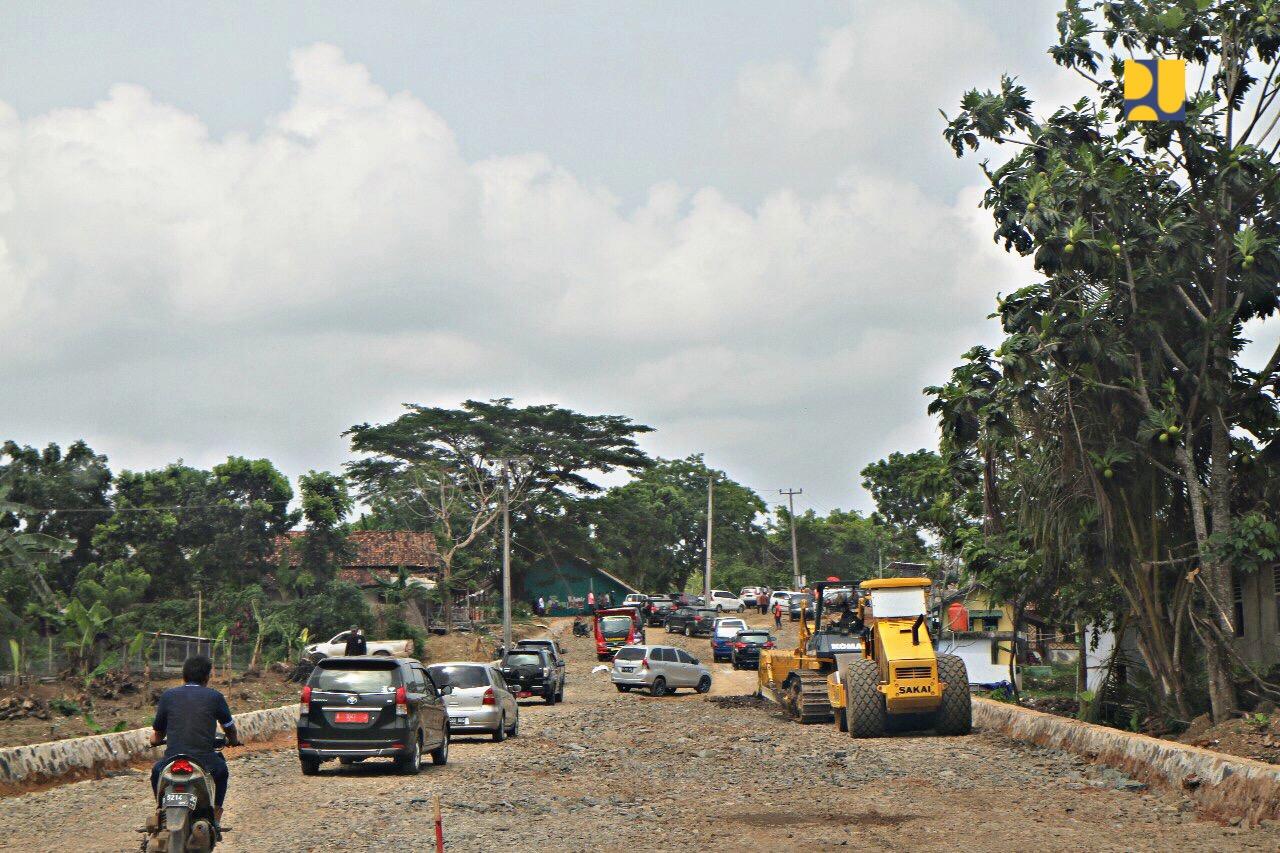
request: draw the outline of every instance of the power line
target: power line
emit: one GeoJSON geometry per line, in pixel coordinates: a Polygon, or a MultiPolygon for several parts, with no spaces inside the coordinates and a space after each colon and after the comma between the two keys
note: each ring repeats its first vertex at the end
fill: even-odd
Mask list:
{"type": "Polygon", "coordinates": [[[279,505],[286,505],[293,502],[293,499],[272,501],[255,501],[254,505],[238,504],[190,505],[181,505],[157,507],[104,507],[82,508],[51,508],[25,507],[32,512],[14,512],[15,515],[58,513],[68,514],[101,512],[106,513],[129,512],[156,512],[219,509],[254,509],[256,504],[279,505]]]}

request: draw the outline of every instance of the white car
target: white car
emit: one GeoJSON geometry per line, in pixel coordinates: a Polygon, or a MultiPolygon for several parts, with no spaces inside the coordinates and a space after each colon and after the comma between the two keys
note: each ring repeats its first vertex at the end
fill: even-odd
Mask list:
{"type": "Polygon", "coordinates": [[[745,611],[746,605],[739,597],[728,591],[720,590],[711,590],[711,601],[707,606],[718,611],[732,611],[741,613],[745,611]]]}
{"type": "MultiPolygon", "coordinates": [[[[346,644],[350,631],[343,631],[324,643],[316,643],[306,646],[303,654],[315,664],[325,658],[345,655],[346,644]]],[[[414,655],[414,640],[367,640],[367,655],[410,658],[414,655]]]]}
{"type": "Polygon", "coordinates": [[[648,596],[641,594],[628,594],[622,602],[621,606],[628,606],[643,607],[648,601],[648,596]]]}
{"type": "Polygon", "coordinates": [[[798,594],[794,591],[788,590],[776,590],[770,596],[768,609],[771,614],[775,605],[781,604],[785,612],[790,606],[791,596],[798,594]]]}
{"type": "Polygon", "coordinates": [[[653,696],[665,696],[679,688],[691,688],[700,693],[707,693],[712,687],[712,677],[709,669],[685,650],[666,646],[628,646],[619,650],[612,663],[610,677],[619,692],[628,692],[634,689],[648,689],[653,696]]]}
{"type": "Polygon", "coordinates": [[[764,591],[762,587],[746,587],[741,590],[739,596],[747,607],[755,608],[759,606],[760,597],[764,591]]]}

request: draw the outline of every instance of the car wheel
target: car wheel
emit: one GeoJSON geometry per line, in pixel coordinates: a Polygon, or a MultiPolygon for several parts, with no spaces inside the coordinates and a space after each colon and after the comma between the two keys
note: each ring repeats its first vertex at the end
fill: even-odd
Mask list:
{"type": "Polygon", "coordinates": [[[619,684],[614,685],[619,692],[626,693],[631,691],[632,687],[631,685],[619,684]]]}
{"type": "Polygon", "coordinates": [[[313,776],[318,774],[321,762],[318,758],[306,756],[300,756],[301,771],[304,776],[313,776]]]}
{"type": "Polygon", "coordinates": [[[519,714],[517,713],[516,719],[509,732],[508,731],[508,736],[514,738],[519,736],[519,725],[520,723],[519,714]]]}
{"type": "Polygon", "coordinates": [[[495,742],[504,742],[507,734],[505,717],[500,718],[498,726],[492,734],[492,740],[495,742]]]}
{"type": "Polygon", "coordinates": [[[723,612],[723,605],[718,603],[716,606],[716,612],[719,613],[723,612]]]}
{"type": "Polygon", "coordinates": [[[684,629],[684,636],[688,637],[692,637],[693,633],[690,626],[686,625],[684,629]]]}
{"type": "Polygon", "coordinates": [[[556,703],[564,703],[564,689],[563,684],[557,692],[556,697],[556,703]]]}
{"type": "Polygon", "coordinates": [[[444,737],[440,746],[435,749],[430,753],[433,764],[440,766],[447,764],[448,759],[451,736],[447,726],[444,731],[444,737]]]}
{"type": "Polygon", "coordinates": [[[711,688],[712,682],[710,676],[704,675],[699,681],[696,688],[697,692],[701,694],[708,693],[711,688]]]}
{"type": "Polygon", "coordinates": [[[740,669],[742,669],[741,668],[737,661],[734,659],[731,663],[732,667],[732,669],[736,671],[740,669]]]}
{"type": "Polygon", "coordinates": [[[745,604],[740,604],[736,611],[739,613],[744,613],[745,611],[745,604]]]}
{"type": "Polygon", "coordinates": [[[404,775],[417,775],[421,769],[422,749],[422,737],[420,732],[415,737],[411,750],[407,755],[397,757],[396,761],[397,769],[404,775]]]}
{"type": "Polygon", "coordinates": [[[657,676],[651,686],[650,691],[651,695],[655,697],[661,697],[667,695],[668,690],[666,681],[664,677],[657,676]]]}
{"type": "Polygon", "coordinates": [[[545,704],[550,705],[554,705],[556,701],[556,694],[554,690],[550,690],[544,697],[545,704]]]}

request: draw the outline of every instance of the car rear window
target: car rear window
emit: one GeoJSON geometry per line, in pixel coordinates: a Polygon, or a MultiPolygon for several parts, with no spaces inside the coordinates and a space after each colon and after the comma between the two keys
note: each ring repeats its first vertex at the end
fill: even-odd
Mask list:
{"type": "Polygon", "coordinates": [[[394,692],[399,683],[397,672],[394,668],[356,668],[316,667],[308,683],[313,690],[329,692],[368,693],[394,692]]]}
{"type": "Polygon", "coordinates": [[[769,634],[765,633],[755,633],[743,632],[738,634],[738,639],[743,642],[763,644],[769,642],[769,634]]]}
{"type": "Polygon", "coordinates": [[[631,647],[624,647],[616,652],[615,659],[620,660],[642,660],[645,656],[645,652],[643,649],[631,647]]]}
{"type": "Polygon", "coordinates": [[[438,665],[428,668],[428,674],[438,687],[451,686],[457,689],[462,689],[488,686],[489,682],[483,665],[438,665]]]}
{"type": "Polygon", "coordinates": [[[517,653],[513,652],[508,655],[505,662],[508,666],[518,666],[541,665],[541,657],[537,652],[517,653]]]}

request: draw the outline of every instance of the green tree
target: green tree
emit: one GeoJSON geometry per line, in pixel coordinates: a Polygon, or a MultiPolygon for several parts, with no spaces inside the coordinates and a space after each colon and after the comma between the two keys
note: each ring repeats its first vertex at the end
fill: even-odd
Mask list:
{"type": "Polygon", "coordinates": [[[327,584],[335,578],[337,569],[352,559],[354,549],[348,540],[344,521],[353,505],[345,479],[332,473],[311,471],[299,480],[302,499],[302,514],[306,524],[305,534],[293,543],[299,575],[296,584],[307,589],[317,583],[327,584]]]}
{"type": "MultiPolygon", "coordinates": [[[[1191,623],[1206,648],[1208,685],[1214,720],[1227,719],[1237,707],[1231,669],[1234,617],[1231,606],[1233,573],[1244,569],[1223,544],[1239,537],[1243,520],[1277,510],[1261,501],[1265,490],[1241,485],[1262,457],[1275,454],[1280,347],[1257,372],[1241,367],[1242,324],[1276,312],[1280,199],[1275,146],[1265,141],[1280,111],[1275,99],[1280,30],[1258,3],[1197,0],[1087,4],[1071,0],[1059,16],[1059,43],[1049,51],[1056,63],[1079,73],[1095,88],[1092,95],[1037,119],[1027,90],[1006,76],[998,91],[968,91],[944,135],[957,154],[989,144],[1017,146],[1007,162],[986,172],[991,184],[984,202],[995,218],[995,237],[1009,249],[1032,257],[1044,280],[1003,300],[1000,314],[1008,337],[997,354],[1003,373],[1027,379],[1006,396],[1045,413],[1037,428],[984,429],[985,439],[967,443],[982,457],[995,441],[1031,438],[1055,443],[1049,456],[1016,447],[1058,489],[1044,495],[1076,511],[1069,517],[1041,506],[1046,565],[1063,563],[1061,550],[1081,523],[1095,531],[1072,556],[1085,559],[1127,538],[1121,559],[1135,565],[1140,551],[1149,565],[1195,566],[1191,623]],[[1184,59],[1203,87],[1189,95],[1184,122],[1130,122],[1123,120],[1123,59],[1133,52],[1184,59]]],[[[987,407],[974,382],[947,409],[959,412],[967,394],[977,413],[987,407]]]]}
{"type": "Polygon", "coordinates": [[[763,531],[756,521],[767,510],[763,501],[753,491],[705,465],[700,453],[681,460],[658,460],[654,466],[594,501],[596,537],[605,568],[644,590],[680,590],[704,569],[706,554],[707,486],[709,477],[715,479],[713,574],[715,565],[731,566],[737,563],[754,563],[763,541],[763,531]]]}
{"type": "Polygon", "coordinates": [[[622,416],[581,414],[552,405],[515,407],[508,398],[483,402],[468,400],[458,409],[409,405],[397,420],[382,425],[358,424],[346,432],[353,450],[367,457],[348,464],[348,473],[375,514],[411,529],[430,529],[439,544],[443,571],[440,585],[445,611],[451,617],[454,588],[465,580],[454,576],[467,550],[484,544],[501,512],[500,495],[508,471],[498,460],[520,459],[507,483],[508,503],[526,511],[559,512],[565,504],[602,491],[587,475],[621,469],[635,472],[650,463],[633,438],[651,430],[622,416]]]}

